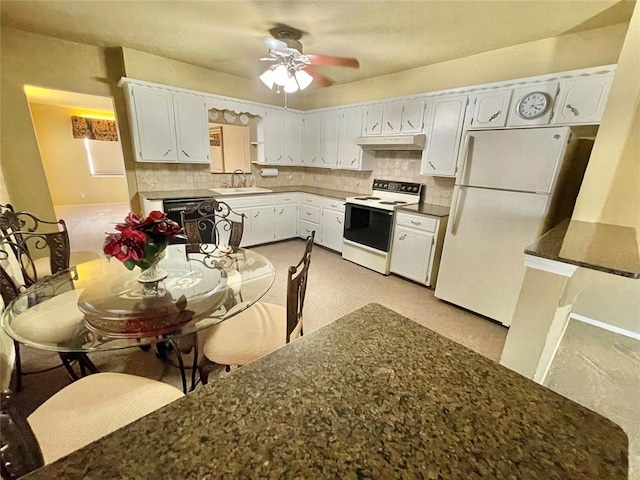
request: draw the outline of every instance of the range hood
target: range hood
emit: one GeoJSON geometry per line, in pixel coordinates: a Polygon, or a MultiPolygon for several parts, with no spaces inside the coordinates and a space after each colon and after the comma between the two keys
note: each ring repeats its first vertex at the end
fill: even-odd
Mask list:
{"type": "Polygon", "coordinates": [[[424,149],[425,142],[426,138],[425,134],[417,134],[415,135],[402,135],[380,136],[376,136],[358,137],[356,140],[357,145],[361,146],[363,150],[398,151],[420,151],[424,149]]]}

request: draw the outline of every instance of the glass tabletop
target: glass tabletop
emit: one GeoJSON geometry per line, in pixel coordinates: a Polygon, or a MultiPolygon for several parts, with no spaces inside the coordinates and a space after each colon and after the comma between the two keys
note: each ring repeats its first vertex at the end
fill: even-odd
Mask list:
{"type": "Polygon", "coordinates": [[[160,266],[169,275],[157,283],[142,283],[138,281],[139,269],[130,272],[117,260],[103,258],[83,263],[40,281],[28,288],[7,306],[2,316],[2,325],[7,334],[21,343],[37,348],[61,352],[87,352],[132,347],[187,335],[219,323],[248,308],[261,298],[271,287],[275,275],[273,266],[268,259],[252,251],[244,249],[220,249],[211,244],[187,245],[169,245],[160,266]]]}

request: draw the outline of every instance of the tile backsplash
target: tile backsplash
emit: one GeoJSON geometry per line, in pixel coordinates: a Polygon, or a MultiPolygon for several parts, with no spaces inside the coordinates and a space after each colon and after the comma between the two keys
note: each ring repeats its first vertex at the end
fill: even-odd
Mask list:
{"type": "MultiPolygon", "coordinates": [[[[365,172],[298,167],[278,167],[279,173],[277,177],[260,177],[260,166],[252,165],[251,174],[255,177],[257,186],[268,187],[291,185],[305,185],[358,193],[371,193],[373,178],[420,183],[425,184],[424,202],[449,207],[455,179],[420,175],[420,152],[377,152],[376,163],[373,172],[365,172]]],[[[136,177],[139,191],[184,190],[219,187],[231,183],[231,174],[210,174],[208,165],[136,163],[136,177]]],[[[247,184],[251,175],[247,173],[247,184]]]]}

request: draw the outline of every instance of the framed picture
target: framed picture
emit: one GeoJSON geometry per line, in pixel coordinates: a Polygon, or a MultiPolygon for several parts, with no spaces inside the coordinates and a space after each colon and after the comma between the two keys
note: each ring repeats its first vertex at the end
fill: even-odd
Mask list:
{"type": "Polygon", "coordinates": [[[222,138],[221,140],[222,133],[220,128],[210,130],[210,146],[215,147],[221,147],[222,145],[222,138]]]}

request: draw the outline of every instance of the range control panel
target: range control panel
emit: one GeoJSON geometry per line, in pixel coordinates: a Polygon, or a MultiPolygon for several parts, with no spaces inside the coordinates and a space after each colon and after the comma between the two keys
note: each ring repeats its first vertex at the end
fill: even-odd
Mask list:
{"type": "Polygon", "coordinates": [[[422,190],[423,186],[422,184],[405,182],[389,181],[384,180],[374,179],[373,186],[373,190],[380,190],[385,191],[402,193],[415,195],[420,197],[422,190]]]}

